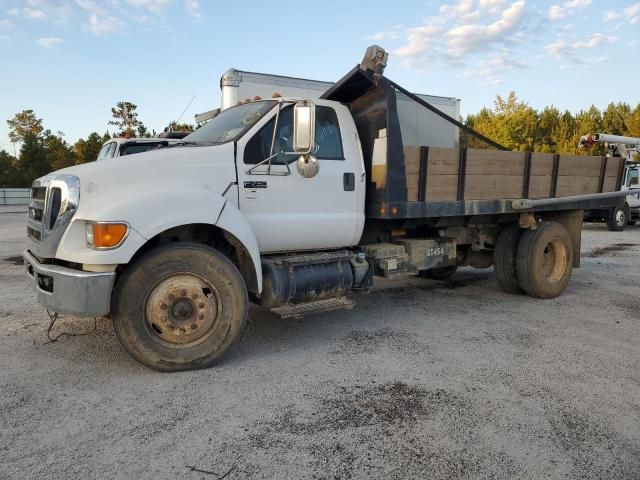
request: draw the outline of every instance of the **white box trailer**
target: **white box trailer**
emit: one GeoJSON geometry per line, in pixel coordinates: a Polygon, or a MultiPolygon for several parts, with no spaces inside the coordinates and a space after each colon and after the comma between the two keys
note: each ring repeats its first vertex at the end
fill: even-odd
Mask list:
{"type": "MultiPolygon", "coordinates": [[[[257,96],[270,99],[275,92],[285,97],[318,98],[335,83],[330,82],[230,69],[220,79],[221,99],[221,110],[228,108],[248,98],[252,99],[257,96]]],[[[437,147],[456,148],[459,144],[459,128],[416,103],[398,91],[397,99],[399,119],[404,143],[410,145],[426,144],[437,147]]],[[[456,119],[460,119],[460,98],[418,94],[420,98],[426,101],[444,113],[456,119]]],[[[206,119],[206,113],[196,118],[206,119]]]]}

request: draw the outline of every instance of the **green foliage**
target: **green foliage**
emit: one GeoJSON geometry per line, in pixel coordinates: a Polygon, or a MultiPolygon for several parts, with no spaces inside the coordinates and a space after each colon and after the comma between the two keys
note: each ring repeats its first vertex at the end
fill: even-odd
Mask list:
{"type": "MultiPolygon", "coordinates": [[[[80,139],[75,143],[73,147],[75,155],[75,160],[76,164],[80,164],[95,161],[102,146],[106,140],[97,133],[93,132],[85,139],[80,139]]],[[[109,139],[107,133],[107,140],[109,139]]]]}
{"type": "Polygon", "coordinates": [[[188,132],[193,132],[195,127],[191,124],[183,123],[177,123],[176,121],[172,121],[165,130],[165,132],[167,131],[188,132]]]}
{"type": "Polygon", "coordinates": [[[146,129],[142,123],[138,118],[137,105],[127,101],[122,101],[117,103],[116,107],[111,109],[114,120],[109,121],[109,124],[116,126],[119,130],[116,135],[120,137],[131,138],[136,135],[136,130],[142,128],[146,131],[146,129]]]}
{"type": "Polygon", "coordinates": [[[53,170],[57,170],[71,166],[76,164],[76,157],[73,147],[64,140],[61,131],[57,135],[47,134],[43,140],[43,142],[46,152],[47,158],[53,170]]]}
{"type": "MultiPolygon", "coordinates": [[[[494,103],[494,109],[483,108],[479,113],[469,115],[466,119],[465,124],[510,150],[548,152],[567,154],[599,155],[604,153],[604,146],[598,143],[590,150],[577,149],[579,139],[583,134],[599,132],[640,137],[640,103],[633,109],[626,103],[610,103],[603,113],[593,105],[587,110],[583,110],[574,115],[567,111],[561,113],[555,106],[546,107],[539,112],[525,103],[518,101],[514,91],[505,99],[498,95],[494,103]]],[[[468,134],[462,134],[460,145],[472,148],[491,148],[486,143],[468,134]]]]}
{"type": "Polygon", "coordinates": [[[17,176],[16,161],[15,157],[4,150],[0,151],[0,187],[10,188],[13,187],[21,187],[22,184],[17,176]]]}
{"type": "Polygon", "coordinates": [[[28,186],[37,178],[51,172],[52,166],[48,156],[47,150],[43,139],[32,135],[28,135],[23,138],[23,143],[21,148],[19,157],[16,164],[17,176],[21,186],[28,186]]]}
{"type": "Polygon", "coordinates": [[[7,121],[9,128],[9,137],[12,142],[17,143],[24,141],[25,137],[30,136],[36,138],[40,136],[44,129],[42,123],[42,119],[38,119],[32,110],[23,110],[23,111],[15,115],[13,119],[7,121]]]}

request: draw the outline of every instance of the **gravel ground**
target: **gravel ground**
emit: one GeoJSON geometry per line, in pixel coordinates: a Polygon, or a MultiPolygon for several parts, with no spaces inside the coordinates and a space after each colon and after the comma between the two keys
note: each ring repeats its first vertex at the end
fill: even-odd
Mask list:
{"type": "Polygon", "coordinates": [[[378,282],[373,294],[354,296],[358,306],[352,311],[321,314],[300,320],[281,320],[257,308],[250,310],[251,325],[244,338],[214,369],[164,375],[140,367],[121,350],[109,320],[64,318],[55,326],[53,334],[70,333],[51,344],[45,336],[48,318],[26,285],[19,255],[23,247],[25,214],[0,212],[0,478],[174,478],[201,479],[292,478],[548,478],[639,479],[640,470],[640,226],[614,234],[601,225],[586,225],[583,242],[583,267],[576,271],[566,293],[556,300],[541,300],[505,294],[497,288],[492,270],[462,269],[451,281],[443,283],[417,278],[378,282]]]}

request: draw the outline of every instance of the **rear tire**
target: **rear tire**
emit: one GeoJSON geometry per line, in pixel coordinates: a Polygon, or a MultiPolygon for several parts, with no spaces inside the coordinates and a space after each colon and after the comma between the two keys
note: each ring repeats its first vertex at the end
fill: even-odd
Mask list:
{"type": "Polygon", "coordinates": [[[522,236],[518,248],[516,264],[517,277],[521,287],[528,295],[540,298],[555,298],[565,290],[570,279],[573,266],[573,249],[571,239],[565,228],[557,222],[543,222],[534,230],[526,230],[522,236]]]}
{"type": "Polygon", "coordinates": [[[458,266],[446,266],[448,267],[443,267],[420,271],[419,274],[421,277],[431,279],[443,281],[449,279],[456,273],[458,266]]]}
{"type": "Polygon", "coordinates": [[[515,223],[503,229],[498,234],[494,251],[494,268],[496,279],[499,285],[505,292],[513,294],[522,294],[523,292],[517,277],[516,261],[518,252],[518,247],[520,239],[525,230],[515,223]]]}
{"type": "Polygon", "coordinates": [[[122,346],[135,360],[152,369],[168,372],[204,368],[210,366],[225,353],[244,331],[248,310],[248,298],[245,283],[239,271],[229,259],[213,248],[200,244],[182,242],[168,245],[151,250],[125,271],[115,287],[112,303],[112,314],[115,331],[122,346]]]}
{"type": "Polygon", "coordinates": [[[622,207],[615,207],[607,220],[607,226],[610,231],[623,231],[626,226],[628,217],[627,213],[626,208],[622,207]]]}

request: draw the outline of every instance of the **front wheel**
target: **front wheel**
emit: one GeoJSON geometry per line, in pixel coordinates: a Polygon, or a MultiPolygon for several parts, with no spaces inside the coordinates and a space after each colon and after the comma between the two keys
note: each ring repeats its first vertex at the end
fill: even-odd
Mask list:
{"type": "Polygon", "coordinates": [[[125,272],[116,285],[112,301],[112,315],[115,332],[123,348],[137,361],[150,368],[161,371],[176,371],[210,367],[239,338],[245,326],[248,309],[247,291],[242,277],[235,265],[225,256],[208,246],[192,243],[175,243],[151,250],[125,272]]]}
{"type": "Polygon", "coordinates": [[[626,208],[619,206],[614,208],[610,216],[607,221],[607,225],[610,231],[623,231],[627,223],[627,219],[626,208]]]}

